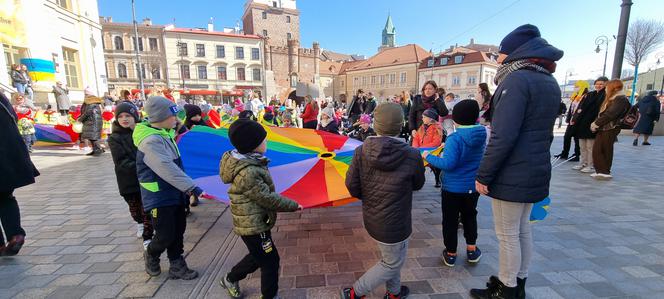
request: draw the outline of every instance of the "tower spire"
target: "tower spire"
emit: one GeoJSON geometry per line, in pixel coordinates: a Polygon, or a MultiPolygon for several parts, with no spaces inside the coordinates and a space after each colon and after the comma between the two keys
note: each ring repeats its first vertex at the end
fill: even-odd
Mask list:
{"type": "Polygon", "coordinates": [[[396,39],[396,29],[392,21],[391,15],[388,11],[388,15],[386,23],[384,28],[382,32],[382,43],[380,49],[388,48],[391,47],[395,47],[396,39]]]}

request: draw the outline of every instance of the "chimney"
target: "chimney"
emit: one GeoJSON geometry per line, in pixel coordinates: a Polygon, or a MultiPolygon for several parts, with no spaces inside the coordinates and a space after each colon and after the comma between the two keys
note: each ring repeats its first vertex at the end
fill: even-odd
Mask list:
{"type": "Polygon", "coordinates": [[[474,45],[474,38],[471,38],[470,41],[470,45],[474,45]]]}
{"type": "Polygon", "coordinates": [[[146,25],[151,26],[152,24],[152,22],[150,18],[147,18],[143,19],[143,24],[146,25]]]}
{"type": "Polygon", "coordinates": [[[207,26],[207,31],[209,32],[213,32],[214,30],[213,18],[211,17],[209,22],[207,26]]]}

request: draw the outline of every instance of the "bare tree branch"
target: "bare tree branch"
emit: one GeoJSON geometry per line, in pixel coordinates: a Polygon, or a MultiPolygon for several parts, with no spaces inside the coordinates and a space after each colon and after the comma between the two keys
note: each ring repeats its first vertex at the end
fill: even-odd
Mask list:
{"type": "Polygon", "coordinates": [[[625,59],[633,66],[637,66],[660,44],[664,41],[664,24],[654,20],[644,20],[640,19],[631,24],[628,33],[626,42],[627,46],[625,53],[625,59]]]}

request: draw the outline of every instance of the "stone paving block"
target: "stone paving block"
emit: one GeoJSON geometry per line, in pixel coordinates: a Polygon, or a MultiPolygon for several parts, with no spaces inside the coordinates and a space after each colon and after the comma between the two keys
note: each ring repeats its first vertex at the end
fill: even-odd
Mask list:
{"type": "Polygon", "coordinates": [[[462,299],[464,298],[461,294],[457,293],[450,293],[448,294],[438,294],[430,295],[429,298],[432,299],[462,299]]]}
{"type": "Polygon", "coordinates": [[[114,298],[118,296],[118,294],[127,286],[124,284],[114,284],[112,285],[104,285],[94,286],[89,292],[85,294],[82,298],[89,299],[110,298],[114,298]]]}
{"type": "Polygon", "coordinates": [[[87,279],[90,275],[88,274],[65,274],[67,275],[62,275],[57,278],[50,283],[49,286],[74,286],[78,285],[87,279]]]}
{"type": "Polygon", "coordinates": [[[313,263],[309,264],[309,272],[312,274],[332,274],[337,273],[340,271],[336,262],[327,262],[325,263],[313,263]]]}
{"type": "Polygon", "coordinates": [[[282,266],[282,275],[285,276],[300,276],[309,274],[309,266],[306,264],[288,264],[282,266]]]}
{"type": "Polygon", "coordinates": [[[150,277],[149,276],[143,269],[142,271],[138,272],[133,272],[123,273],[121,277],[116,281],[116,283],[123,284],[132,284],[143,283],[147,282],[150,277]]]}
{"type": "Polygon", "coordinates": [[[107,285],[115,283],[116,280],[122,276],[122,273],[98,273],[92,275],[86,280],[81,284],[84,285],[93,286],[100,285],[107,285]]]}
{"type": "Polygon", "coordinates": [[[621,291],[616,288],[609,283],[605,282],[597,282],[595,283],[581,283],[580,286],[591,292],[594,295],[600,297],[607,297],[624,296],[625,294],[621,291]]]}
{"type": "Polygon", "coordinates": [[[42,264],[40,265],[36,265],[29,269],[22,274],[32,276],[35,275],[46,275],[51,274],[64,265],[60,264],[42,264]]]}
{"type": "Polygon", "coordinates": [[[81,298],[93,288],[89,286],[64,286],[62,287],[58,287],[55,291],[48,295],[47,299],[68,299],[81,298]]]}
{"type": "Polygon", "coordinates": [[[420,281],[414,281],[402,282],[402,284],[407,286],[411,289],[411,294],[429,294],[434,293],[434,291],[428,281],[424,280],[420,281]]]}
{"type": "Polygon", "coordinates": [[[160,286],[162,284],[154,283],[138,283],[136,284],[130,284],[125,287],[118,297],[133,297],[131,298],[140,297],[152,297],[160,286]]]}
{"type": "Polygon", "coordinates": [[[329,286],[348,286],[352,285],[355,281],[355,278],[353,273],[340,273],[338,274],[330,274],[326,275],[326,279],[328,287],[329,286]]]}
{"type": "Polygon", "coordinates": [[[526,289],[527,295],[531,297],[531,298],[554,299],[563,299],[563,297],[550,287],[534,287],[526,289]]]}
{"type": "Polygon", "coordinates": [[[325,275],[305,275],[303,276],[297,276],[296,279],[296,288],[304,288],[321,287],[326,285],[326,280],[325,275]]]}
{"type": "Polygon", "coordinates": [[[631,275],[637,278],[646,278],[661,277],[661,275],[652,271],[649,269],[645,267],[639,266],[631,266],[627,267],[622,267],[621,269],[631,275]]]}
{"type": "Polygon", "coordinates": [[[33,288],[25,289],[16,295],[14,298],[20,299],[25,298],[47,298],[48,295],[55,291],[56,287],[49,287],[47,288],[33,288]]]}
{"type": "Polygon", "coordinates": [[[117,270],[123,264],[120,262],[102,262],[98,263],[95,263],[87,269],[84,271],[87,273],[104,273],[113,272],[117,270]]]}
{"type": "Polygon", "coordinates": [[[113,261],[118,254],[119,253],[112,252],[114,253],[103,253],[87,254],[88,258],[83,262],[87,263],[102,263],[109,262],[113,261]]]}
{"type": "Polygon", "coordinates": [[[108,253],[112,251],[118,245],[96,245],[94,246],[93,246],[88,250],[85,252],[89,254],[102,253],[108,253]]]}
{"type": "Polygon", "coordinates": [[[606,281],[606,279],[597,273],[593,271],[589,270],[580,270],[576,271],[567,271],[566,273],[568,274],[580,282],[584,283],[599,282],[606,281]]]}
{"type": "Polygon", "coordinates": [[[565,272],[544,272],[546,273],[541,273],[547,280],[551,281],[552,284],[567,284],[578,283],[580,282],[571,275],[565,272]]]}

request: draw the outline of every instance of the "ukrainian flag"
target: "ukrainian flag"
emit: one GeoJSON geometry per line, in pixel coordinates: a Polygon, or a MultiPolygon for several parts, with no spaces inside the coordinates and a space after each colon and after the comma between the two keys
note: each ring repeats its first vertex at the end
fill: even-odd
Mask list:
{"type": "Polygon", "coordinates": [[[53,61],[41,59],[31,58],[23,58],[20,63],[26,65],[28,70],[29,74],[33,81],[55,81],[55,66],[53,61]]]}

